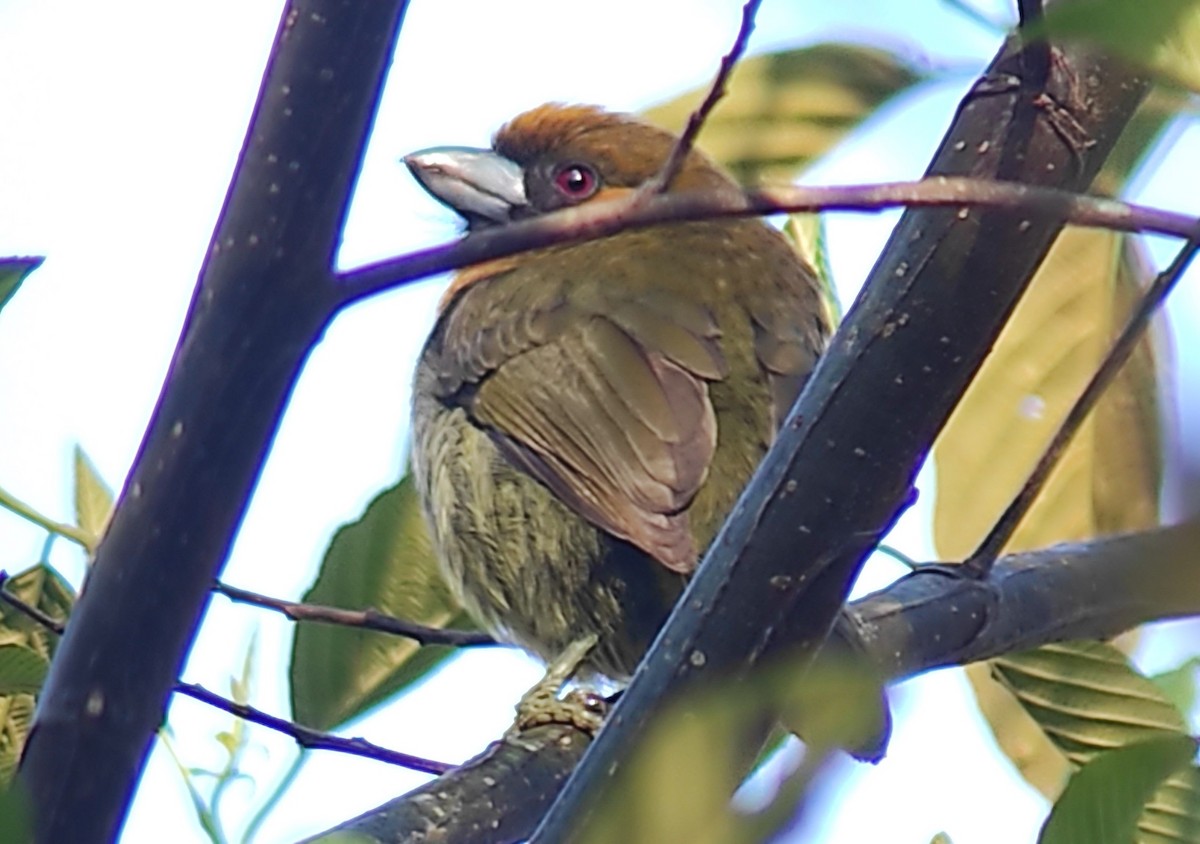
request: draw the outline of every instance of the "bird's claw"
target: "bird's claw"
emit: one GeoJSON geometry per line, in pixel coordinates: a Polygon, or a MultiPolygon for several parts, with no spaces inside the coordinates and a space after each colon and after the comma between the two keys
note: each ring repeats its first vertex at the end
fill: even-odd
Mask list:
{"type": "Polygon", "coordinates": [[[607,711],[607,702],[601,697],[585,690],[573,690],[563,697],[559,696],[563,685],[568,682],[595,646],[597,637],[593,634],[573,642],[547,669],[546,675],[522,697],[516,708],[516,719],[505,735],[511,737],[531,728],[551,724],[564,724],[571,725],[593,736],[598,732],[607,711]]]}

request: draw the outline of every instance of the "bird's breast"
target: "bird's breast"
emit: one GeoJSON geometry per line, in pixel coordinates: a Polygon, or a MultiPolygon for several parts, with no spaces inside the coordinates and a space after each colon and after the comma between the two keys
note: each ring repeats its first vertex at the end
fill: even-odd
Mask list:
{"type": "Polygon", "coordinates": [[[596,633],[600,642],[588,665],[595,671],[617,679],[628,677],[681,590],[684,581],[655,563],[629,544],[607,536],[565,506],[541,484],[506,461],[487,433],[471,422],[461,408],[449,406],[420,384],[432,384],[433,373],[419,366],[414,406],[414,441],[412,466],[443,575],[465,608],[492,634],[551,661],[568,645],[588,633],[596,633]]]}

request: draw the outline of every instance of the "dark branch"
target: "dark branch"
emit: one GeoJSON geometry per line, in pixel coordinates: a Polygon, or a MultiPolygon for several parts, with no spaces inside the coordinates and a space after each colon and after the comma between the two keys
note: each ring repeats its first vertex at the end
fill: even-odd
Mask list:
{"type": "Polygon", "coordinates": [[[1026,28],[1036,23],[1043,16],[1043,5],[1042,0],[1018,0],[1018,8],[1020,27],[1026,28]]]}
{"type": "Polygon", "coordinates": [[[235,174],[220,215],[164,387],[124,489],[50,669],[18,775],[31,798],[38,844],[70,844],[116,840],[138,777],[218,573],[222,567],[301,367],[335,312],[333,258],[405,4],[404,0],[352,3],[335,0],[310,0],[285,7],[235,174]]]}
{"type": "Polygon", "coordinates": [[[1200,247],[1200,224],[1193,236],[1179,251],[1170,266],[1158,275],[1140,298],[1122,330],[1089,382],[1066,416],[1021,489],[977,549],[964,564],[974,576],[983,576],[1007,544],[1039,495],[1050,475],[1077,432],[1109,385],[1132,354],[1154,315],[1162,305],[1200,247]]]}
{"type": "Polygon", "coordinates": [[[339,274],[343,306],[430,275],[552,244],[597,239],[623,230],[666,222],[745,216],[797,211],[832,210],[873,212],[896,207],[915,209],[961,209],[965,220],[967,208],[1013,211],[1033,215],[1052,215],[1074,224],[1123,231],[1163,234],[1188,239],[1200,221],[1188,215],[1036,185],[941,175],[918,181],[845,186],[792,186],[747,191],[743,196],[673,193],[588,204],[498,228],[482,230],[455,241],[339,274]]]}
{"type": "MultiPolygon", "coordinates": [[[[693,682],[751,668],[786,643],[799,669],[819,651],[862,564],[907,500],[914,475],[1066,220],[1060,212],[961,208],[908,210],[775,441],[608,720],[533,837],[533,844],[571,840],[585,830],[632,749],[641,742],[655,713],[670,697],[682,697],[693,682]]],[[[1086,47],[1057,48],[1047,85],[1034,96],[1021,82],[1023,44],[1011,38],[966,98],[930,166],[931,175],[970,175],[1076,191],[1086,189],[1146,92],[1146,82],[1086,47]]]]}
{"type": "MultiPolygon", "coordinates": [[[[483,753],[456,769],[410,793],[344,823],[329,832],[351,832],[368,840],[393,844],[441,841],[457,844],[492,844],[521,841],[529,834],[590,743],[590,736],[572,725],[554,724],[534,727],[493,743],[483,753]]],[[[306,840],[314,842],[321,840],[325,833],[306,840]]]]}
{"type": "Polygon", "coordinates": [[[857,633],[856,651],[866,656],[886,679],[902,679],[939,667],[965,664],[1061,641],[1109,638],[1149,622],[1200,614],[1200,522],[1003,556],[983,581],[960,575],[952,566],[922,567],[879,592],[848,605],[847,615],[857,633]]]}
{"type": "Polygon", "coordinates": [[[500,644],[485,632],[436,628],[397,619],[374,610],[349,610],[329,606],[288,601],[267,596],[218,582],[213,590],[234,601],[276,611],[295,621],[323,623],[372,630],[410,638],[423,645],[472,646],[488,646],[500,644]]]}
{"type": "Polygon", "coordinates": [[[7,590],[6,585],[10,576],[4,571],[0,569],[0,600],[8,604],[38,624],[44,627],[51,632],[61,635],[65,628],[65,623],[49,615],[38,608],[22,600],[7,590]]]}
{"type": "MultiPolygon", "coordinates": [[[[1200,522],[1188,525],[1010,555],[1001,559],[985,581],[961,576],[950,566],[924,567],[880,591],[848,605],[839,631],[849,635],[850,641],[830,640],[830,653],[820,658],[840,659],[847,653],[867,660],[887,681],[898,681],[940,667],[959,665],[1055,642],[1085,638],[1109,638],[1144,623],[1200,614],[1200,522]]],[[[570,755],[545,755],[552,742],[531,747],[521,764],[535,776],[537,785],[526,793],[522,781],[506,780],[506,767],[520,750],[508,747],[503,766],[493,758],[495,748],[440,779],[337,827],[392,844],[414,840],[431,817],[445,819],[449,840],[477,843],[520,840],[528,835],[561,781],[577,763],[588,736],[566,727],[556,727],[572,742],[570,755]],[[507,833],[503,836],[472,838],[471,825],[483,830],[494,823],[507,833]],[[482,803],[483,796],[497,799],[495,810],[482,803]],[[460,821],[452,815],[458,808],[467,813],[460,821]]]]}
{"type": "MultiPolygon", "coordinates": [[[[311,0],[289,8],[282,20],[246,141],[160,400],[47,681],[19,776],[33,799],[38,844],[114,840],[167,701],[303,362],[339,307],[399,280],[362,272],[343,290],[331,278],[332,258],[405,2],[353,3],[311,0]]],[[[579,795],[598,793],[660,698],[684,676],[700,673],[695,655],[713,672],[762,655],[778,636],[814,646],[820,642],[862,557],[891,519],[921,458],[1070,209],[1098,206],[1066,195],[1035,209],[1012,196],[988,212],[967,213],[962,196],[930,204],[964,207],[906,214],[869,287],[741,506],[630,689],[605,733],[554,823],[579,815],[579,795]],[[801,554],[804,567],[780,573],[783,548],[801,554]]],[[[933,169],[1082,190],[1145,87],[1122,71],[1074,53],[1052,63],[1049,83],[1034,109],[1006,82],[1021,73],[1010,48],[968,99],[933,169]],[[1060,122],[1038,120],[1052,101],[1060,122]],[[1030,119],[1014,119],[1017,104],[1030,119]]],[[[478,261],[490,241],[471,238],[449,251],[419,253],[403,263],[406,279],[478,261]]],[[[504,232],[504,254],[565,239],[564,233],[533,235],[504,232]]],[[[640,221],[595,222],[577,237],[596,237],[640,221]]],[[[780,207],[765,200],[722,213],[760,213],[780,207]]],[[[1109,203],[1129,228],[1128,208],[1109,203]]],[[[684,205],[680,220],[704,210],[684,205]]],[[[1191,234],[1190,220],[1173,233],[1191,234]]]]}
{"type": "Polygon", "coordinates": [[[1036,39],[1028,39],[1028,31],[1036,26],[1043,16],[1043,0],[1018,0],[1019,31],[1026,44],[1022,65],[1022,81],[1029,91],[1042,91],[1049,77],[1050,64],[1053,60],[1051,46],[1044,38],[1036,39]]]}
{"type": "Polygon", "coordinates": [[[300,746],[310,749],[330,750],[372,759],[430,774],[443,774],[453,769],[451,765],[382,747],[360,737],[344,738],[308,728],[294,722],[274,716],[248,705],[239,703],[214,693],[199,685],[180,682],[174,686],[174,691],[243,719],[260,725],[293,738],[300,746]]]}

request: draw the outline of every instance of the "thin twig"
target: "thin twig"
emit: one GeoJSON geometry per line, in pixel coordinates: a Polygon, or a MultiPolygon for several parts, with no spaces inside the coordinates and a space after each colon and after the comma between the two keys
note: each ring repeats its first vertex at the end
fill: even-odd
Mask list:
{"type": "Polygon", "coordinates": [[[744,54],[754,27],[754,20],[762,0],[747,0],[742,9],[741,21],[734,41],[728,53],[722,57],[718,70],[701,104],[690,114],[686,125],[659,172],[643,186],[642,191],[647,195],[665,192],[678,173],[691,150],[701,129],[718,102],[726,95],[728,81],[737,63],[744,54]]]}
{"type": "Polygon", "coordinates": [[[290,721],[269,714],[248,705],[235,702],[212,692],[197,684],[178,682],[174,688],[175,692],[192,698],[243,719],[289,736],[304,748],[331,750],[373,759],[430,774],[439,775],[453,769],[452,765],[392,750],[372,743],[360,737],[344,738],[308,728],[290,721]]]}
{"type": "Polygon", "coordinates": [[[620,231],[662,223],[770,214],[780,212],[831,210],[872,212],[895,207],[982,207],[1061,216],[1067,223],[1130,232],[1149,232],[1189,239],[1198,223],[1195,217],[1106,198],[1017,183],[958,177],[934,176],[923,180],[843,186],[790,186],[746,191],[742,195],[710,192],[678,192],[642,197],[640,191],[618,200],[585,204],[495,228],[482,229],[455,241],[338,274],[341,307],[430,275],[548,245],[597,239],[620,231]]]}
{"type": "Polygon", "coordinates": [[[56,634],[61,635],[65,629],[65,623],[49,615],[38,608],[24,601],[7,590],[7,582],[10,578],[6,571],[0,570],[0,599],[48,630],[56,634]]]}
{"type": "MultiPolygon", "coordinates": [[[[195,684],[176,682],[173,691],[190,697],[244,719],[289,736],[304,748],[330,750],[361,756],[431,774],[439,775],[451,769],[451,765],[382,747],[358,737],[348,739],[311,729],[221,696],[195,684]]],[[[5,587],[9,575],[0,569],[0,599],[52,632],[61,635],[65,628],[65,624],[12,594],[5,587]]]]}
{"type": "Polygon", "coordinates": [[[981,578],[989,574],[997,558],[1036,499],[1066,448],[1103,393],[1129,358],[1153,317],[1200,247],[1200,224],[1193,228],[1193,235],[1163,272],[1159,273],[1143,295],[1099,367],[1065,418],[1021,489],[977,549],[963,564],[965,573],[981,578]]]}
{"type": "Polygon", "coordinates": [[[907,568],[911,571],[917,569],[921,563],[904,553],[894,546],[885,543],[881,543],[877,546],[876,551],[894,560],[907,568]]]}
{"type": "Polygon", "coordinates": [[[400,620],[371,609],[357,611],[322,605],[302,603],[275,598],[217,582],[213,590],[231,600],[276,611],[295,621],[308,621],[367,629],[407,637],[423,645],[484,646],[498,644],[494,638],[484,632],[436,628],[400,620]]]}

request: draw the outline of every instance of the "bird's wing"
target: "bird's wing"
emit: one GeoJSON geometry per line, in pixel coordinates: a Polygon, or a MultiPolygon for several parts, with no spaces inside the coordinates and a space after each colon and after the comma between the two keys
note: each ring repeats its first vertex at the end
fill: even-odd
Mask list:
{"type": "Polygon", "coordinates": [[[634,544],[674,571],[688,572],[695,568],[697,553],[685,510],[705,479],[716,445],[716,421],[707,382],[725,377],[727,367],[716,341],[719,332],[713,316],[703,307],[656,293],[634,300],[595,302],[590,306],[562,298],[527,303],[524,311],[508,301],[503,320],[470,313],[452,314],[445,327],[442,358],[447,387],[476,423],[490,431],[506,458],[551,488],[558,498],[595,525],[634,544]]]}
{"type": "Polygon", "coordinates": [[[794,290],[749,296],[744,303],[751,319],[756,357],[766,375],[772,399],[772,419],[776,430],[781,426],[814,366],[831,328],[820,305],[815,285],[804,292],[808,295],[797,295],[794,290]]]}

